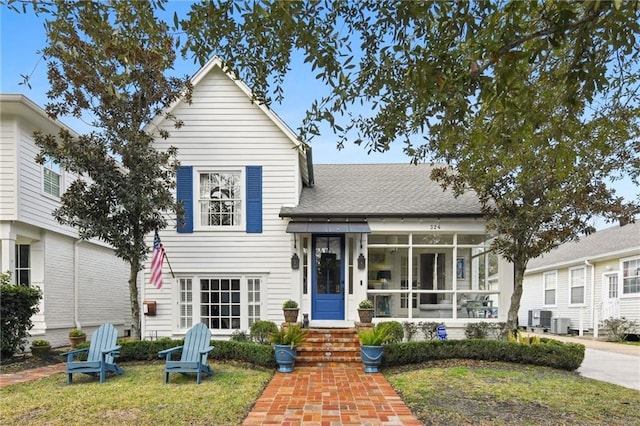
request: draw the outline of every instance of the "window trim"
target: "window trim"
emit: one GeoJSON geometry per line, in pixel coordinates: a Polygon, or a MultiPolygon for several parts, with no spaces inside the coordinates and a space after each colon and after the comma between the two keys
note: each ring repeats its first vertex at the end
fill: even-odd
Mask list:
{"type": "Polygon", "coordinates": [[[640,264],[640,256],[631,256],[633,257],[624,258],[620,259],[619,279],[619,299],[630,298],[636,298],[640,297],[640,292],[628,293],[624,292],[624,262],[636,261],[640,264]]]}
{"type": "Polygon", "coordinates": [[[542,274],[542,299],[544,307],[557,307],[558,289],[558,270],[552,271],[547,271],[542,274]],[[553,276],[555,280],[553,289],[554,291],[554,298],[553,303],[547,304],[546,301],[546,294],[547,290],[552,290],[547,287],[547,282],[546,280],[547,276],[553,276]]]}
{"type": "Polygon", "coordinates": [[[569,268],[568,275],[568,307],[582,307],[586,306],[587,300],[586,301],[587,289],[587,280],[586,273],[587,275],[587,270],[585,266],[579,266],[575,267],[569,268]],[[572,278],[574,273],[578,271],[582,271],[582,302],[576,303],[572,303],[571,297],[572,289],[579,286],[573,286],[572,278]]]}
{"type": "Polygon", "coordinates": [[[246,331],[250,330],[248,308],[249,303],[248,290],[248,279],[256,279],[260,280],[260,300],[259,304],[260,316],[259,320],[265,320],[266,308],[265,303],[266,299],[267,277],[265,274],[246,273],[247,274],[229,273],[212,273],[210,274],[199,274],[177,276],[174,297],[177,297],[174,312],[174,332],[177,334],[184,334],[188,329],[180,328],[180,311],[181,307],[180,298],[180,285],[179,283],[181,279],[191,279],[192,285],[191,289],[192,317],[192,324],[189,328],[201,321],[201,302],[200,279],[207,279],[211,280],[220,279],[240,279],[240,329],[211,329],[212,333],[219,336],[230,336],[235,332],[239,330],[246,331]]]}
{"type": "Polygon", "coordinates": [[[194,168],[194,190],[193,194],[194,204],[193,209],[194,231],[221,231],[234,232],[246,230],[246,189],[246,173],[244,167],[232,167],[208,168],[194,168]],[[239,214],[240,216],[238,225],[228,226],[210,226],[202,224],[202,218],[200,208],[200,183],[201,175],[212,173],[238,173],[238,182],[240,189],[240,205],[239,214]]]}

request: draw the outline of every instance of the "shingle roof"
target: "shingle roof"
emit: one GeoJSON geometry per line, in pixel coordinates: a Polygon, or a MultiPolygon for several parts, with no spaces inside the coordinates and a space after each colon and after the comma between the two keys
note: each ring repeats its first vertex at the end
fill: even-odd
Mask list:
{"type": "Polygon", "coordinates": [[[433,167],[426,164],[417,165],[407,164],[322,164],[314,166],[315,187],[304,187],[298,207],[282,207],[280,215],[286,217],[435,217],[481,216],[480,204],[475,194],[469,191],[456,199],[451,191],[443,191],[440,185],[430,179],[430,173],[433,167]]]}
{"type": "Polygon", "coordinates": [[[640,253],[640,222],[630,223],[624,226],[615,226],[600,230],[577,241],[568,242],[560,246],[546,254],[530,261],[527,268],[528,271],[569,263],[582,262],[586,259],[593,260],[596,258],[604,258],[610,256],[614,257],[619,254],[623,256],[628,256],[630,252],[640,253]]]}

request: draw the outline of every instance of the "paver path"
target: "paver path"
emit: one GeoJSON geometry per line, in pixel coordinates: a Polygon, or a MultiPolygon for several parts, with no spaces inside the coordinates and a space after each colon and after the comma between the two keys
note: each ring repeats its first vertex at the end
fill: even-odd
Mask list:
{"type": "Polygon", "coordinates": [[[276,373],[243,423],[244,426],[263,425],[297,425],[314,426],[345,425],[394,426],[398,425],[413,426],[421,425],[381,373],[364,373],[363,367],[297,367],[292,373],[276,373]]]}

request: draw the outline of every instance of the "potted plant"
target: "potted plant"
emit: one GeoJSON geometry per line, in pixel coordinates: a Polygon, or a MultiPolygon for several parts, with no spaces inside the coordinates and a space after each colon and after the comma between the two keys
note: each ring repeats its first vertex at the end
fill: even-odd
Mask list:
{"type": "Polygon", "coordinates": [[[285,320],[285,322],[290,323],[296,323],[299,311],[299,307],[296,301],[290,299],[284,302],[282,306],[285,320]]]}
{"type": "Polygon", "coordinates": [[[297,353],[297,346],[304,342],[306,338],[307,330],[302,328],[300,324],[291,324],[291,325],[280,327],[280,329],[270,334],[270,341],[274,349],[276,361],[278,365],[278,371],[286,373],[293,371],[294,364],[297,353]]]}
{"type": "Polygon", "coordinates": [[[391,340],[390,327],[380,325],[385,323],[380,323],[374,327],[361,330],[358,334],[359,334],[361,349],[361,356],[364,366],[364,371],[367,373],[374,373],[378,372],[378,367],[382,361],[383,349],[383,345],[391,340]]]}
{"type": "Polygon", "coordinates": [[[358,308],[358,312],[359,318],[361,323],[371,323],[373,318],[374,310],[374,306],[372,301],[368,299],[363,299],[359,304],[358,308]]]}
{"type": "Polygon", "coordinates": [[[49,341],[41,339],[37,339],[32,342],[31,347],[31,351],[33,355],[40,358],[44,358],[48,357],[51,349],[51,345],[49,341]]]}
{"type": "Polygon", "coordinates": [[[70,343],[72,348],[76,348],[78,344],[82,343],[86,341],[86,333],[85,333],[81,330],[77,328],[73,328],[69,333],[68,338],[69,336],[70,343]]]}

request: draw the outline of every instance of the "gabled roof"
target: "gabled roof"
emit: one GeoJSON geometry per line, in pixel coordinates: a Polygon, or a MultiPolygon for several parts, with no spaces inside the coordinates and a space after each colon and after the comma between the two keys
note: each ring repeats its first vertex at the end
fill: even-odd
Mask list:
{"type": "MultiPolygon", "coordinates": [[[[300,166],[303,182],[308,185],[313,185],[313,172],[311,160],[311,147],[307,144],[299,140],[295,133],[279,116],[266,105],[262,103],[255,102],[254,104],[279,128],[287,138],[291,140],[293,147],[297,149],[300,166]]],[[[219,57],[214,56],[190,78],[191,82],[194,88],[215,68],[217,68],[224,72],[246,95],[249,99],[253,99],[253,95],[250,88],[241,80],[237,78],[230,72],[225,69],[222,61],[219,57]]],[[[158,126],[164,119],[165,114],[159,114],[151,121],[150,126],[158,126]]],[[[171,105],[166,112],[171,113],[183,101],[179,100],[171,105]]]]}
{"type": "Polygon", "coordinates": [[[552,269],[579,263],[584,263],[584,260],[597,261],[635,255],[640,255],[640,221],[622,226],[615,226],[601,230],[575,241],[571,241],[561,245],[548,253],[530,261],[526,272],[529,273],[552,269]]]}
{"type": "Polygon", "coordinates": [[[426,164],[338,164],[330,165],[314,165],[315,187],[305,187],[302,192],[299,205],[295,207],[283,207],[279,216],[304,219],[345,218],[377,218],[482,217],[480,204],[475,194],[470,191],[456,198],[451,191],[443,191],[440,185],[430,179],[430,173],[433,167],[426,164]]]}
{"type": "Polygon", "coordinates": [[[28,97],[22,94],[10,93],[0,93],[0,102],[1,106],[0,111],[3,114],[13,114],[35,122],[39,126],[49,126],[53,128],[65,128],[72,136],[77,137],[78,133],[59,120],[54,120],[49,117],[44,109],[38,105],[28,97]]]}

